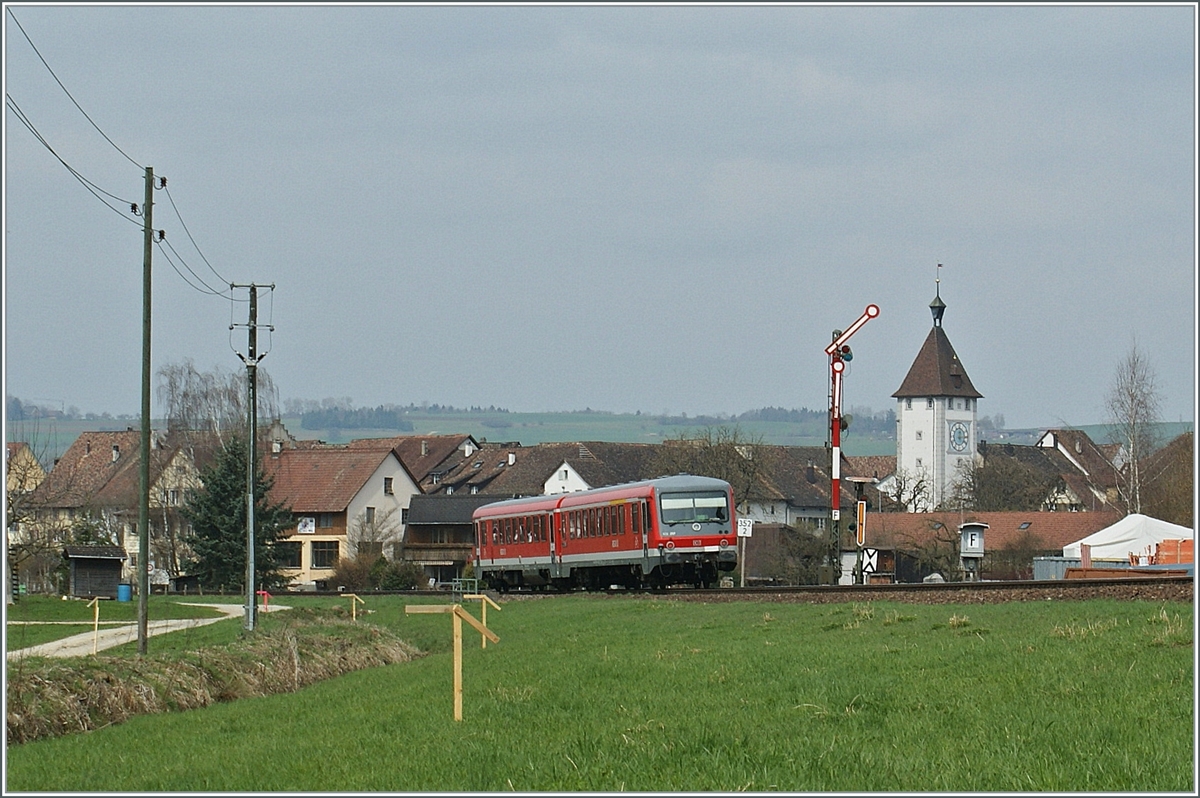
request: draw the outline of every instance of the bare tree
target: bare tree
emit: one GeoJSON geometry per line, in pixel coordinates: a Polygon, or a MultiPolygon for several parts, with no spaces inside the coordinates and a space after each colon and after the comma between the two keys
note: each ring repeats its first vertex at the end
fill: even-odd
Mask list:
{"type": "Polygon", "coordinates": [[[686,473],[723,479],[732,485],[736,507],[744,508],[774,470],[775,455],[772,447],[765,445],[762,438],[750,438],[743,435],[738,427],[709,427],[699,436],[689,438],[685,432],[677,438],[665,441],[659,448],[653,464],[658,473],[667,474],[686,473]]]}
{"type": "MultiPolygon", "coordinates": [[[[396,507],[382,512],[374,512],[370,518],[365,512],[359,514],[352,520],[347,537],[348,543],[352,548],[351,558],[358,558],[368,554],[372,561],[383,555],[388,546],[402,543],[403,528],[396,507]]],[[[402,553],[397,551],[395,559],[401,559],[402,553]]]]}
{"type": "Polygon", "coordinates": [[[1135,343],[1117,367],[1106,401],[1108,420],[1111,427],[1110,441],[1121,444],[1123,451],[1123,462],[1120,467],[1118,483],[1126,512],[1139,514],[1142,509],[1142,463],[1156,448],[1157,425],[1160,419],[1161,398],[1157,388],[1156,375],[1148,360],[1135,343]]]}
{"type": "Polygon", "coordinates": [[[1147,515],[1192,529],[1194,521],[1194,436],[1192,432],[1185,432],[1146,459],[1141,468],[1142,482],[1142,505],[1147,515]]]}
{"type": "Polygon", "coordinates": [[[948,503],[950,509],[972,509],[978,511],[1038,511],[1053,503],[1055,497],[1066,487],[1060,475],[1045,473],[1015,458],[992,452],[990,446],[988,455],[968,461],[960,468],[952,497],[948,503]]]}
{"type": "MultiPolygon", "coordinates": [[[[168,431],[200,432],[214,435],[222,445],[228,436],[244,430],[246,425],[247,377],[244,371],[227,371],[218,366],[207,372],[199,372],[190,358],[180,363],[163,366],[158,372],[158,401],[165,408],[168,431]]],[[[267,372],[261,366],[256,369],[258,418],[265,421],[279,418],[278,392],[267,372]]]]}
{"type": "Polygon", "coordinates": [[[928,474],[923,468],[913,471],[898,469],[891,479],[887,490],[880,489],[882,510],[895,510],[917,512],[932,512],[931,487],[928,474]]]}

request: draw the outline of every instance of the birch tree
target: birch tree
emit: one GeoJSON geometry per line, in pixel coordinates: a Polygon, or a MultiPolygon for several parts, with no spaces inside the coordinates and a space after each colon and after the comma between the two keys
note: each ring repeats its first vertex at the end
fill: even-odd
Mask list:
{"type": "Polygon", "coordinates": [[[1122,500],[1128,513],[1142,513],[1142,461],[1156,449],[1158,423],[1160,419],[1161,398],[1157,386],[1156,374],[1145,355],[1140,351],[1135,343],[1117,367],[1106,400],[1106,408],[1110,430],[1110,441],[1121,444],[1123,449],[1118,481],[1122,500]]]}

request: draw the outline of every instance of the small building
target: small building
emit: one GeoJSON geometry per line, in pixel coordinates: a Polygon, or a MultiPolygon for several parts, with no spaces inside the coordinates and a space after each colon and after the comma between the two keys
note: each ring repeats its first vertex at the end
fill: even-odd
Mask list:
{"type": "Polygon", "coordinates": [[[449,582],[462,576],[464,568],[473,560],[475,538],[472,514],[478,507],[497,500],[496,496],[473,495],[443,495],[416,495],[412,497],[404,533],[404,559],[421,566],[428,577],[437,582],[449,582]]]}
{"type": "Polygon", "coordinates": [[[100,597],[117,599],[123,564],[126,554],[123,548],[118,546],[66,546],[63,551],[64,558],[68,561],[69,575],[68,595],[81,598],[91,598],[100,597]]]}

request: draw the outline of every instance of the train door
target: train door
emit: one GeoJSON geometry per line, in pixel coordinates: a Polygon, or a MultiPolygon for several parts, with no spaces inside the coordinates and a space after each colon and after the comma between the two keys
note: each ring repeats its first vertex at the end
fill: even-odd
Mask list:
{"type": "Polygon", "coordinates": [[[551,527],[550,532],[550,558],[551,562],[550,571],[552,577],[556,578],[562,575],[561,567],[563,552],[566,546],[565,515],[558,510],[554,510],[549,519],[551,527]]]}

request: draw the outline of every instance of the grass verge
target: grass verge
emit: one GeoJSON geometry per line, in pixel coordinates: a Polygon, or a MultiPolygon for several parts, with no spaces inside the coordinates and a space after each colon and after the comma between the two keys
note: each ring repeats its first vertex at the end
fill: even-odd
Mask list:
{"type": "Polygon", "coordinates": [[[169,651],[146,657],[112,655],[63,659],[26,658],[9,669],[7,683],[7,739],[10,744],[93,730],[128,720],[135,715],[188,710],[237,699],[294,691],[318,681],[363,668],[408,661],[420,653],[381,627],[352,623],[335,611],[307,608],[265,616],[258,630],[225,645],[183,652],[169,651]]]}
{"type": "MultiPolygon", "coordinates": [[[[359,619],[436,653],[406,663],[360,670],[288,693],[215,704],[197,711],[136,717],[109,728],[8,747],[7,788],[14,791],[229,792],[775,791],[790,792],[1193,792],[1194,788],[1193,611],[1191,604],[1132,601],[1030,602],[990,605],[704,603],[629,597],[573,596],[505,602],[487,620],[502,642],[482,650],[478,635],[467,630],[464,648],[464,721],[452,721],[450,622],[445,615],[404,615],[408,597],[367,597],[370,614],[359,619]]],[[[261,656],[286,679],[287,649],[261,656]]],[[[298,607],[336,607],[329,599],[288,599],[298,607]]]]}

